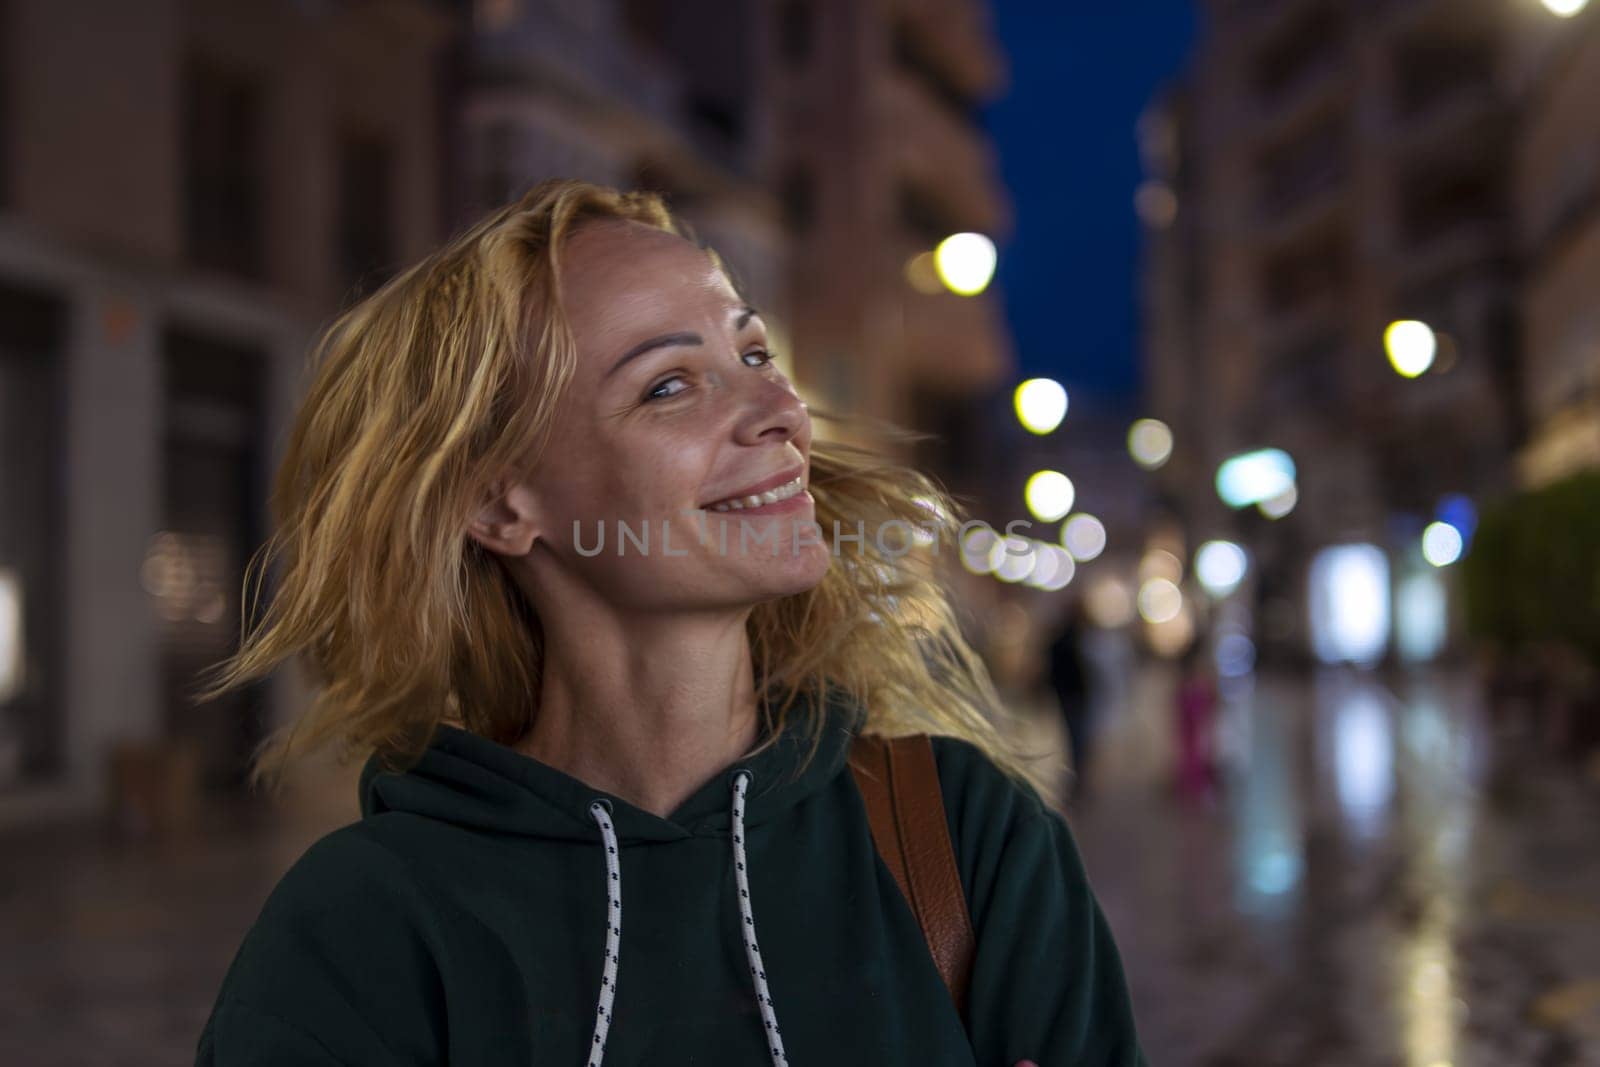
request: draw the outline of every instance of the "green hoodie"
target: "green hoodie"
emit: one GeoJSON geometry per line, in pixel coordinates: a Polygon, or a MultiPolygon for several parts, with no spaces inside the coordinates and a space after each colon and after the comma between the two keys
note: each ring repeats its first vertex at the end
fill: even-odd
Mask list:
{"type": "Polygon", "coordinates": [[[862,798],[845,763],[856,718],[831,710],[824,741],[809,769],[792,777],[807,748],[794,726],[772,748],[724,769],[664,819],[484,737],[441,725],[420,763],[406,773],[380,772],[370,759],[361,777],[361,819],[315,842],[278,883],[231,965],[197,1049],[200,1066],[377,1064],[544,1065],[722,1064],[1011,1066],[1026,1057],[1045,1067],[1143,1064],[1121,963],[1065,822],[966,741],[934,738],[942,792],[977,940],[965,1029],[893,875],[877,856],[862,798]]]}

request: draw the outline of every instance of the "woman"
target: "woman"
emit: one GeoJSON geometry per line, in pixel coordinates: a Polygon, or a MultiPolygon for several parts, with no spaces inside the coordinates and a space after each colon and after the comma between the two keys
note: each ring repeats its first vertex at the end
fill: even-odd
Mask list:
{"type": "Polygon", "coordinates": [[[260,755],[257,778],[274,778],[295,755],[329,741],[362,756],[361,820],[321,839],[284,875],[237,953],[198,1047],[199,1064],[980,1064],[1130,1064],[1141,1062],[1120,963],[1064,823],[1048,810],[989,720],[1002,712],[922,553],[880,552],[873,532],[894,521],[938,528],[949,552],[954,513],[928,480],[856,448],[814,441],[808,410],[775,366],[761,317],[655,197],[560,180],[537,187],[394,280],[333,324],[274,492],[281,585],[262,624],[220,674],[215,693],[303,655],[320,687],[317,703],[260,755]],[[845,755],[853,734],[929,732],[977,942],[965,1026],[901,892],[879,859],[845,755]],[[833,520],[866,538],[832,542],[833,520]]]}

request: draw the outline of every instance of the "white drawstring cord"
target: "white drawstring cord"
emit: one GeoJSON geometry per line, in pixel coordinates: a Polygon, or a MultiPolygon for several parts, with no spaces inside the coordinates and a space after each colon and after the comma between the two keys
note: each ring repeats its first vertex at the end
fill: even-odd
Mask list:
{"type": "MultiPolygon", "coordinates": [[[[608,902],[608,925],[602,982],[588,1067],[601,1067],[612,1014],[620,955],[621,913],[620,858],[615,830],[609,817],[610,802],[596,799],[589,807],[591,816],[600,828],[606,851],[608,902]]],[[[757,942],[749,891],[744,844],[744,816],[745,790],[752,776],[747,770],[739,770],[733,780],[732,836],[742,921],[742,934],[775,1067],[787,1067],[787,1059],[757,942]]]]}
{"type": "Polygon", "coordinates": [[[620,859],[615,831],[609,816],[610,802],[605,800],[595,800],[589,807],[591,815],[600,827],[606,851],[608,902],[608,922],[603,976],[588,1067],[601,1067],[606,1037],[611,1021],[619,959],[621,923],[620,859]]]}
{"type": "Polygon", "coordinates": [[[736,878],[741,907],[743,936],[760,1007],[768,1036],[770,1050],[775,1067],[787,1067],[787,1059],[776,1018],[773,1000],[769,993],[764,966],[759,952],[749,891],[744,844],[744,806],[746,785],[752,777],[749,771],[741,770],[734,775],[733,792],[732,836],[736,867],[736,878]]]}

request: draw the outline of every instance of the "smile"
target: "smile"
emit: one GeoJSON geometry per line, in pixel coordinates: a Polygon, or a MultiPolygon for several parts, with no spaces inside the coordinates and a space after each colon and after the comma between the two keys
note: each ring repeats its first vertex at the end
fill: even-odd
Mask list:
{"type": "Polygon", "coordinates": [[[761,493],[747,496],[731,498],[707,505],[707,510],[719,512],[728,512],[760,507],[788,499],[804,491],[803,478],[798,476],[787,483],[761,493]]]}

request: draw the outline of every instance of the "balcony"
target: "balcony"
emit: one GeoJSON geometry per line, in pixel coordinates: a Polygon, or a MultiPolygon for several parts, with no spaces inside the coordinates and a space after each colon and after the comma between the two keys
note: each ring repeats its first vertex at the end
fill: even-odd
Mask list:
{"type": "Polygon", "coordinates": [[[1005,57],[993,43],[994,35],[988,19],[987,5],[974,0],[893,0],[893,17],[908,46],[960,94],[974,101],[984,101],[999,91],[1007,77],[1005,57]]]}
{"type": "Polygon", "coordinates": [[[608,18],[602,5],[575,8],[524,4],[513,21],[502,25],[475,27],[471,42],[474,58],[474,80],[479,87],[512,89],[531,88],[588,102],[619,104],[666,127],[681,125],[683,102],[677,80],[660,60],[630,45],[626,34],[608,18]]]}
{"type": "Polygon", "coordinates": [[[943,214],[960,221],[961,226],[997,237],[1010,229],[1010,207],[1004,195],[994,151],[982,131],[953,116],[910,75],[894,69],[880,79],[879,121],[883,139],[890,144],[893,172],[934,197],[942,206],[943,214]]]}
{"type": "MultiPolygon", "coordinates": [[[[901,365],[904,375],[942,391],[965,393],[989,388],[1010,374],[1015,362],[1010,337],[1002,316],[997,294],[992,291],[969,298],[946,292],[924,294],[902,284],[898,305],[903,318],[903,349],[901,365]]],[[[904,262],[920,250],[909,234],[900,244],[904,262]]]]}

